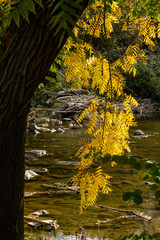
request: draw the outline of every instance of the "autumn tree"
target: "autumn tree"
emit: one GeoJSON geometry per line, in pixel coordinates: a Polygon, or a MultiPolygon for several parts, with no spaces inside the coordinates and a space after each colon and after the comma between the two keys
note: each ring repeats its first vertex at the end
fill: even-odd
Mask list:
{"type": "Polygon", "coordinates": [[[66,73],[67,81],[71,83],[73,88],[85,87],[97,92],[102,97],[102,101],[96,97],[91,102],[90,106],[83,111],[78,120],[80,122],[87,116],[89,120],[87,129],[87,133],[90,137],[79,150],[77,155],[80,159],[78,166],[78,173],[74,180],[75,184],[80,184],[81,200],[80,210],[94,204],[97,198],[99,190],[105,193],[111,191],[109,180],[110,176],[105,172],[103,172],[103,163],[108,162],[113,166],[118,162],[120,158],[123,159],[123,154],[130,151],[128,141],[130,137],[129,132],[130,127],[135,125],[135,122],[131,107],[139,105],[132,96],[125,93],[125,79],[123,73],[136,75],[136,69],[135,65],[140,61],[146,64],[146,56],[141,44],[145,44],[153,51],[155,46],[154,39],[160,37],[160,32],[159,11],[152,6],[151,2],[147,2],[144,6],[139,6],[137,1],[126,1],[121,3],[116,1],[112,1],[108,4],[104,1],[95,1],[82,19],[78,21],[79,26],[84,26],[84,30],[80,34],[78,28],[74,28],[74,32],[79,40],[76,41],[69,39],[66,45],[67,49],[71,51],[71,55],[66,56],[65,63],[67,69],[66,73]],[[129,44],[125,46],[126,50],[120,51],[117,46],[116,56],[111,58],[110,54],[112,50],[112,41],[114,41],[114,28],[119,24],[119,30],[130,37],[129,44]],[[98,47],[94,44],[94,39],[98,39],[98,47]],[[96,168],[92,168],[93,163],[99,166],[96,168]],[[121,100],[121,105],[116,104],[121,100]]]}
{"type": "Polygon", "coordinates": [[[37,87],[45,77],[50,66],[63,46],[69,34],[72,34],[72,29],[82,12],[88,4],[88,0],[78,1],[67,0],[61,1],[22,0],[14,1],[0,1],[1,29],[0,76],[0,190],[1,194],[0,201],[0,235],[2,240],[13,240],[24,239],[23,212],[24,214],[24,150],[25,138],[26,120],[30,105],[31,99],[37,87]]]}

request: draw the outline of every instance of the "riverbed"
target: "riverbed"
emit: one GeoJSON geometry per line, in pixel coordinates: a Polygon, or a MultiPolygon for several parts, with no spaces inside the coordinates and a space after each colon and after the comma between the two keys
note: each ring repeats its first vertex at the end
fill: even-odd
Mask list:
{"type": "MultiPolygon", "coordinates": [[[[152,217],[152,222],[139,217],[130,217],[125,213],[91,207],[84,211],[81,215],[79,211],[80,199],[80,194],[73,191],[71,192],[62,193],[54,191],[52,186],[56,183],[67,183],[76,173],[76,166],[79,160],[74,156],[81,145],[80,140],[85,137],[85,129],[71,129],[61,133],[43,133],[37,134],[27,133],[26,150],[32,150],[37,149],[46,150],[47,154],[46,156],[26,161],[26,168],[34,171],[38,174],[37,178],[26,181],[25,192],[35,193],[25,198],[25,216],[29,215],[36,211],[44,209],[49,213],[45,216],[39,218],[57,220],[59,227],[56,231],[56,235],[51,232],[31,230],[25,222],[25,228],[26,236],[33,232],[34,239],[40,239],[38,235],[45,235],[47,239],[55,239],[59,240],[66,239],[76,239],[75,232],[79,226],[83,228],[87,236],[87,240],[116,239],[121,235],[128,234],[132,232],[137,234],[145,230],[152,233],[160,230],[160,223],[159,210],[157,210],[156,201],[153,193],[141,177],[142,171],[137,171],[129,166],[120,166],[112,167],[104,165],[105,171],[112,177],[110,181],[112,191],[109,195],[100,194],[96,204],[114,208],[130,210],[136,210],[152,217]],[[131,201],[125,202],[122,199],[122,194],[127,191],[139,188],[143,191],[144,203],[138,206],[131,201]],[[106,221],[106,223],[96,224],[100,221],[106,221]]],[[[157,120],[147,120],[139,121],[137,126],[130,130],[132,132],[136,129],[140,129],[145,132],[146,137],[140,138],[134,138],[130,140],[131,154],[152,160],[160,161],[160,122],[158,118],[157,120]]]]}

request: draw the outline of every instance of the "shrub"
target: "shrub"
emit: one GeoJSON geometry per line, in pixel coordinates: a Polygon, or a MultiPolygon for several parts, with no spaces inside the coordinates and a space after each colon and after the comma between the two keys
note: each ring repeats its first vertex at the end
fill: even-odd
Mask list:
{"type": "Polygon", "coordinates": [[[136,71],[137,69],[136,75],[134,78],[132,74],[125,74],[126,80],[126,92],[133,92],[135,96],[143,98],[151,98],[151,99],[156,101],[160,101],[160,83],[157,78],[155,72],[147,65],[143,65],[142,63],[138,63],[136,66],[136,71]]]}

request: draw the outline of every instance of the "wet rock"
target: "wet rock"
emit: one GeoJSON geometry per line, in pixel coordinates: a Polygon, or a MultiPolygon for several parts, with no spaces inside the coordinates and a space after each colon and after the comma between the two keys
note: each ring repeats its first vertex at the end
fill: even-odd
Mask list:
{"type": "Polygon", "coordinates": [[[63,124],[64,123],[60,120],[56,119],[51,119],[52,124],[56,125],[60,125],[59,126],[63,124]]]}
{"type": "Polygon", "coordinates": [[[72,119],[70,118],[63,118],[63,121],[72,121],[72,119]]]}
{"type": "Polygon", "coordinates": [[[37,126],[35,123],[30,123],[30,126],[29,124],[28,128],[30,131],[35,131],[37,126]]]}
{"type": "Polygon", "coordinates": [[[64,129],[60,128],[58,128],[57,131],[57,133],[63,133],[64,131],[64,129]]]}
{"type": "Polygon", "coordinates": [[[56,129],[51,129],[51,133],[52,133],[56,132],[56,129]]]}
{"type": "Polygon", "coordinates": [[[38,116],[35,117],[34,122],[39,123],[37,124],[41,123],[39,124],[49,123],[50,122],[50,118],[48,117],[42,117],[38,115],[38,116]]]}
{"type": "MultiPolygon", "coordinates": [[[[59,224],[58,226],[56,219],[55,221],[51,220],[44,220],[42,221],[41,219],[41,221],[37,219],[31,219],[30,217],[30,220],[34,221],[32,222],[28,222],[28,225],[31,227],[36,228],[41,230],[42,229],[50,231],[53,230],[57,229],[59,226],[59,224]]],[[[26,216],[25,219],[27,218],[26,216]]]]}
{"type": "Polygon", "coordinates": [[[35,172],[31,170],[26,170],[25,173],[25,180],[29,180],[33,178],[38,176],[39,175],[35,172]]]}
{"type": "Polygon", "coordinates": [[[138,129],[139,130],[135,130],[133,134],[135,136],[145,136],[144,132],[143,131],[138,129]]]}
{"type": "Polygon", "coordinates": [[[38,157],[42,157],[46,155],[46,150],[28,150],[24,152],[27,154],[33,155],[38,157]]]}
{"type": "Polygon", "coordinates": [[[76,124],[72,122],[69,124],[70,129],[81,129],[83,126],[79,124],[76,124]]]}
{"type": "Polygon", "coordinates": [[[151,182],[144,182],[145,185],[152,186],[155,184],[151,182]]]}
{"type": "Polygon", "coordinates": [[[38,211],[37,211],[33,213],[33,215],[38,216],[43,216],[48,214],[50,213],[43,209],[38,211]]]}
{"type": "Polygon", "coordinates": [[[28,128],[29,130],[35,132],[36,134],[42,132],[50,132],[50,129],[42,127],[38,127],[35,123],[30,123],[29,127],[28,128]]]}
{"type": "Polygon", "coordinates": [[[42,123],[38,126],[41,127],[45,127],[45,128],[49,126],[49,124],[47,123],[42,123]]]}

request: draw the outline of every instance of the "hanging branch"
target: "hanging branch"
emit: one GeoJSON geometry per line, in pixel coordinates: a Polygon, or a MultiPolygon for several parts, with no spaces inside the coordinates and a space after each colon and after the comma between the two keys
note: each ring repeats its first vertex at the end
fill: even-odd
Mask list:
{"type": "MultiPolygon", "coordinates": [[[[121,212],[131,214],[136,217],[139,217],[144,219],[148,221],[151,221],[152,219],[152,217],[144,214],[144,213],[132,210],[127,210],[115,208],[103,206],[104,205],[94,205],[94,207],[99,208],[101,208],[112,211],[121,212]]],[[[109,221],[111,220],[106,220],[109,221]]]]}

